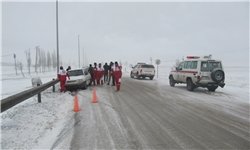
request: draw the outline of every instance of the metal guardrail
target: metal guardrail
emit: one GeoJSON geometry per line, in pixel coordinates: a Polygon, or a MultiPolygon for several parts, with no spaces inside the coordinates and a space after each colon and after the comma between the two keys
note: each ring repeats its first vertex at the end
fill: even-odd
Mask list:
{"type": "Polygon", "coordinates": [[[40,96],[39,96],[41,92],[52,86],[53,86],[53,91],[55,90],[54,85],[60,81],[57,79],[55,80],[53,80],[40,86],[35,87],[33,88],[19,93],[8,97],[1,100],[1,112],[3,112],[8,109],[29,98],[37,94],[38,94],[38,102],[41,102],[41,98],[39,101],[39,97],[42,97],[40,96]]]}

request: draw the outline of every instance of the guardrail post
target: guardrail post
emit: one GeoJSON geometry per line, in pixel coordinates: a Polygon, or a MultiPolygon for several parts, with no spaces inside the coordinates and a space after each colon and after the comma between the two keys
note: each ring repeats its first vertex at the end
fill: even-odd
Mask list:
{"type": "MultiPolygon", "coordinates": [[[[55,85],[53,85],[52,88],[52,92],[55,92],[55,85]]],[[[55,80],[54,78],[53,81],[55,80]]]]}
{"type": "MultiPolygon", "coordinates": [[[[38,96],[38,103],[41,103],[41,93],[39,91],[38,96]]],[[[37,84],[37,86],[40,86],[40,84],[37,84]]]]}

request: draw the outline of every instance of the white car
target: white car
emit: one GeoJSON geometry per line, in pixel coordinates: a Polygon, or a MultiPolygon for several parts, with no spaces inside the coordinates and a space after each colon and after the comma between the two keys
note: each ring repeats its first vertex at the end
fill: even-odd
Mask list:
{"type": "Polygon", "coordinates": [[[150,80],[154,80],[153,79],[155,75],[155,69],[153,65],[144,63],[138,63],[137,65],[133,67],[133,69],[130,74],[131,78],[139,78],[137,79],[141,78],[145,79],[147,77],[151,78],[150,79],[150,80]]]}
{"type": "Polygon", "coordinates": [[[70,70],[67,72],[70,78],[70,79],[66,81],[65,86],[66,89],[70,91],[80,89],[86,89],[90,82],[91,78],[91,77],[88,71],[88,66],[87,68],[79,69],[70,70]]]}
{"type": "Polygon", "coordinates": [[[219,86],[223,88],[225,85],[225,74],[223,70],[222,62],[219,60],[215,60],[208,56],[201,57],[195,56],[188,56],[186,60],[182,61],[175,69],[170,72],[169,78],[169,82],[170,86],[174,87],[176,83],[186,83],[187,85],[187,90],[192,91],[196,88],[198,87],[202,87],[206,88],[210,91],[215,91],[218,87],[219,86]]]}

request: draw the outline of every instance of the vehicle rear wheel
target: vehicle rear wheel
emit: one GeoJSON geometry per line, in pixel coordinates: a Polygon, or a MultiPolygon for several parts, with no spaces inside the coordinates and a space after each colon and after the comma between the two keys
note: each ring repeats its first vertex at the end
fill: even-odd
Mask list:
{"type": "Polygon", "coordinates": [[[212,87],[207,87],[208,90],[212,92],[213,92],[219,87],[217,86],[210,86],[212,87]]]}
{"type": "Polygon", "coordinates": [[[173,77],[174,76],[170,76],[169,81],[170,86],[173,87],[175,86],[175,81],[173,77]]]}
{"type": "Polygon", "coordinates": [[[150,80],[153,80],[154,77],[152,76],[148,78],[150,78],[150,80]]]}
{"type": "Polygon", "coordinates": [[[187,79],[187,90],[189,91],[193,91],[195,87],[195,86],[191,79],[187,79]]]}

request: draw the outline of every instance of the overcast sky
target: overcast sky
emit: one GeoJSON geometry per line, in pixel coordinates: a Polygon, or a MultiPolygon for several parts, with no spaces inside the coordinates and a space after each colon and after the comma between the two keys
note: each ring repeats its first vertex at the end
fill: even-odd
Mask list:
{"type": "MultiPolygon", "coordinates": [[[[65,65],[72,64],[78,64],[78,51],[77,38],[80,34],[81,56],[84,48],[88,63],[97,62],[115,61],[115,60],[132,63],[139,62],[149,62],[151,56],[154,59],[158,58],[164,61],[175,61],[175,59],[188,55],[205,55],[212,54],[214,58],[222,59],[225,65],[240,65],[249,66],[249,3],[245,2],[236,3],[222,2],[204,2],[200,3],[196,2],[164,2],[158,3],[154,2],[148,3],[138,2],[122,3],[98,2],[94,3],[80,2],[65,2],[59,1],[59,33],[60,55],[65,65]]],[[[19,60],[25,62],[25,55],[24,51],[30,48],[33,56],[35,53],[35,46],[39,46],[47,51],[51,51],[56,50],[56,24],[55,15],[56,2],[2,2],[2,51],[3,61],[7,61],[13,59],[11,54],[16,53],[19,60]]]]}

